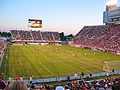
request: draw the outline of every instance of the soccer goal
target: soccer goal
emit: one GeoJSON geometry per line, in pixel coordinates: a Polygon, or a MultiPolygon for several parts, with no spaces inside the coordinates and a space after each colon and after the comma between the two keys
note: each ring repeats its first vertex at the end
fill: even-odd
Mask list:
{"type": "Polygon", "coordinates": [[[117,61],[104,61],[103,64],[103,71],[109,72],[113,70],[111,69],[120,70],[120,60],[115,60],[117,61]]]}

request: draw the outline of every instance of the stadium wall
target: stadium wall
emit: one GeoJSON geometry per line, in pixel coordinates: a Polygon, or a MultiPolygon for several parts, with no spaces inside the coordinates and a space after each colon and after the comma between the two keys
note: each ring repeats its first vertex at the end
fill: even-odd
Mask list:
{"type": "MultiPolygon", "coordinates": [[[[54,82],[58,82],[57,76],[56,78],[48,78],[38,79],[34,79],[33,78],[32,83],[45,83],[54,82]]],[[[69,76],[65,77],[60,77],[60,81],[66,81],[75,80],[75,76],[69,76]]],[[[93,78],[98,77],[102,77],[107,75],[107,72],[103,73],[98,73],[92,74],[92,77],[95,77],[93,78]]],[[[82,78],[81,74],[80,76],[79,74],[76,78],[77,80],[81,80],[82,78]]],[[[85,79],[90,77],[90,74],[86,74],[88,75],[84,75],[83,78],[85,79]]],[[[114,75],[120,75],[120,71],[116,71],[115,70],[114,75]]],[[[28,84],[29,82],[29,80],[23,80],[24,83],[28,84]]],[[[113,75],[113,73],[111,72],[109,72],[109,75],[113,75]]],[[[13,82],[16,80],[11,81],[13,82]]],[[[8,81],[7,80],[7,82],[8,82],[8,81]]]]}

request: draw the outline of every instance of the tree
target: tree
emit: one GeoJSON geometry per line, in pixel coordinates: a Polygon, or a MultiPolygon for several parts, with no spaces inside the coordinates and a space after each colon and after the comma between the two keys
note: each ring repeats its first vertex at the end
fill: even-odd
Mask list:
{"type": "Polygon", "coordinates": [[[72,36],[74,35],[70,34],[66,37],[74,37],[72,36]]]}
{"type": "Polygon", "coordinates": [[[0,36],[5,37],[10,37],[11,36],[10,32],[0,32],[0,36]]]}
{"type": "Polygon", "coordinates": [[[6,37],[7,35],[7,33],[5,32],[3,32],[3,36],[6,37]]]}
{"type": "Polygon", "coordinates": [[[65,40],[64,37],[64,32],[60,32],[62,33],[59,33],[60,37],[60,40],[65,40]]]}
{"type": "Polygon", "coordinates": [[[64,32],[60,32],[62,33],[59,33],[60,37],[60,40],[64,41],[62,40],[68,40],[72,38],[74,36],[72,34],[66,35],[68,36],[64,36],[64,32]]]}
{"type": "Polygon", "coordinates": [[[10,31],[9,33],[8,31],[7,36],[10,37],[11,35],[10,31]]]}

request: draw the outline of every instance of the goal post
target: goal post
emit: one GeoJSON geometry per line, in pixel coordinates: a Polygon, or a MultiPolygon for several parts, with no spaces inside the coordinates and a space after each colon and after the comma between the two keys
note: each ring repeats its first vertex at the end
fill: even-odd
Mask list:
{"type": "Polygon", "coordinates": [[[103,71],[109,72],[113,70],[113,69],[118,70],[120,70],[120,60],[115,60],[117,61],[104,61],[103,64],[103,71]]]}

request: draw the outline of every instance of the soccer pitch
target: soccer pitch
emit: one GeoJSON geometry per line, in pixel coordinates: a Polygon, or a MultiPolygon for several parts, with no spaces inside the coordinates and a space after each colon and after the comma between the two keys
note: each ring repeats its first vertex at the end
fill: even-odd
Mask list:
{"type": "MultiPolygon", "coordinates": [[[[47,46],[35,45],[27,45],[19,46],[11,45],[9,46],[8,55],[8,60],[6,66],[6,77],[10,76],[14,78],[17,76],[23,76],[27,79],[31,76],[33,76],[33,78],[42,78],[53,77],[57,77],[58,72],[60,75],[61,76],[69,76],[74,75],[75,71],[76,73],[77,71],[78,75],[82,73],[80,72],[84,72],[86,74],[91,73],[89,72],[96,73],[104,72],[103,69],[103,61],[119,61],[116,63],[110,63],[109,67],[111,71],[114,67],[115,70],[119,70],[120,68],[120,64],[119,59],[120,61],[120,56],[111,54],[110,53],[100,52],[95,51],[95,53],[91,50],[78,48],[74,47],[66,46],[53,46],[45,45],[47,46]],[[83,54],[84,52],[84,56],[83,54]],[[78,56],[75,56],[76,55],[78,56]]],[[[5,67],[5,58],[0,69],[0,73],[4,73],[5,67]]]]}

